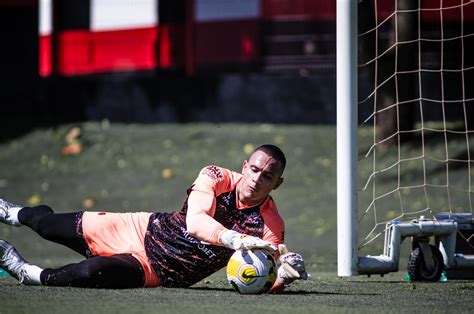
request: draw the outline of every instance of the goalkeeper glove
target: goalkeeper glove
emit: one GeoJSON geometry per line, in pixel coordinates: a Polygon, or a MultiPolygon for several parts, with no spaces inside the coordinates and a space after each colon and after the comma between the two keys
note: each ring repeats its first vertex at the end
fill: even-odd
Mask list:
{"type": "Polygon", "coordinates": [[[220,241],[225,247],[230,248],[236,250],[247,250],[258,249],[265,250],[272,254],[279,250],[274,245],[267,241],[261,239],[257,237],[251,236],[244,234],[231,230],[227,230],[222,233],[220,237],[220,241]]]}
{"type": "Polygon", "coordinates": [[[278,246],[280,254],[279,260],[281,264],[278,270],[278,275],[277,279],[281,285],[286,286],[293,282],[293,281],[297,279],[301,279],[306,280],[310,278],[310,275],[306,272],[303,258],[300,254],[289,252],[285,244],[281,244],[278,246]]]}

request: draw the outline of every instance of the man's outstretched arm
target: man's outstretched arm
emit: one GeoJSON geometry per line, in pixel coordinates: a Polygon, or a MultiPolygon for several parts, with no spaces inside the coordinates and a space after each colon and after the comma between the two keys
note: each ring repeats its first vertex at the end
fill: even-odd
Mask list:
{"type": "Polygon", "coordinates": [[[244,249],[263,249],[268,251],[273,254],[277,251],[277,247],[269,242],[256,237],[243,234],[226,228],[213,218],[215,211],[215,200],[214,196],[208,193],[200,191],[192,191],[189,196],[188,201],[188,209],[186,218],[187,230],[191,235],[202,241],[216,245],[221,245],[235,250],[244,249]]]}
{"type": "Polygon", "coordinates": [[[202,241],[216,245],[222,245],[219,241],[219,235],[223,232],[227,230],[225,227],[213,218],[215,211],[215,197],[207,192],[193,190],[189,195],[188,200],[188,206],[186,218],[187,230],[191,235],[202,241]]]}

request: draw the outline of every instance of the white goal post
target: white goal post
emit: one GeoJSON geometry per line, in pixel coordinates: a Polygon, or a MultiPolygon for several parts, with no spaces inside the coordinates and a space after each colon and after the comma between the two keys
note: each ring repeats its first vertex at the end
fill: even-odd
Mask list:
{"type": "Polygon", "coordinates": [[[358,99],[357,88],[357,53],[358,49],[357,32],[357,0],[337,0],[336,13],[336,30],[337,94],[337,227],[337,234],[338,276],[352,276],[358,274],[357,265],[358,261],[357,198],[357,130],[358,123],[357,118],[358,99]]]}

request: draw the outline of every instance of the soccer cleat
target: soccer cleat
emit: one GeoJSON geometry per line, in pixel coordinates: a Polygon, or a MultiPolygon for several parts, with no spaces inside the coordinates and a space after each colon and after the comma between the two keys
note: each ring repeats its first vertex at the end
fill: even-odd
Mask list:
{"type": "Polygon", "coordinates": [[[19,280],[20,284],[33,285],[41,284],[38,281],[38,275],[36,269],[40,270],[37,266],[31,265],[25,261],[17,251],[11,244],[4,240],[0,240],[0,267],[9,273],[10,275],[19,280]]]}
{"type": "Polygon", "coordinates": [[[17,216],[18,210],[22,208],[22,206],[13,204],[8,202],[1,199],[0,200],[0,222],[2,222],[9,225],[16,226],[21,226],[21,224],[18,220],[17,216]]]}

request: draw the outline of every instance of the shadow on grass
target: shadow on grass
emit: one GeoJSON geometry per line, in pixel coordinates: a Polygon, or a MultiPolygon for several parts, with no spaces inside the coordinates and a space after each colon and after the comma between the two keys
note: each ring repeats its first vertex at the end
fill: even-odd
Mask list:
{"type": "Polygon", "coordinates": [[[362,295],[369,296],[374,296],[379,295],[381,294],[369,293],[347,293],[333,292],[329,292],[309,291],[304,291],[298,290],[300,291],[284,291],[279,294],[284,295],[344,295],[349,296],[353,295],[353,296],[357,295],[358,296],[362,295]]]}
{"type": "Polygon", "coordinates": [[[376,284],[380,284],[384,283],[391,284],[410,283],[408,282],[399,280],[399,281],[394,280],[390,281],[386,280],[379,280],[361,281],[356,280],[352,281],[348,280],[347,283],[365,284],[369,284],[373,283],[376,284]]]}
{"type": "MultiPolygon", "coordinates": [[[[348,293],[330,292],[308,291],[299,290],[297,291],[284,291],[278,294],[279,295],[349,295],[357,295],[374,296],[379,295],[381,294],[371,293],[348,293]]],[[[190,290],[210,291],[233,292],[235,291],[233,289],[225,288],[221,288],[199,287],[191,287],[187,289],[192,289],[190,290]]]]}
{"type": "Polygon", "coordinates": [[[219,288],[201,287],[190,287],[186,289],[194,290],[211,291],[215,291],[230,292],[235,291],[231,288],[219,288]]]}

